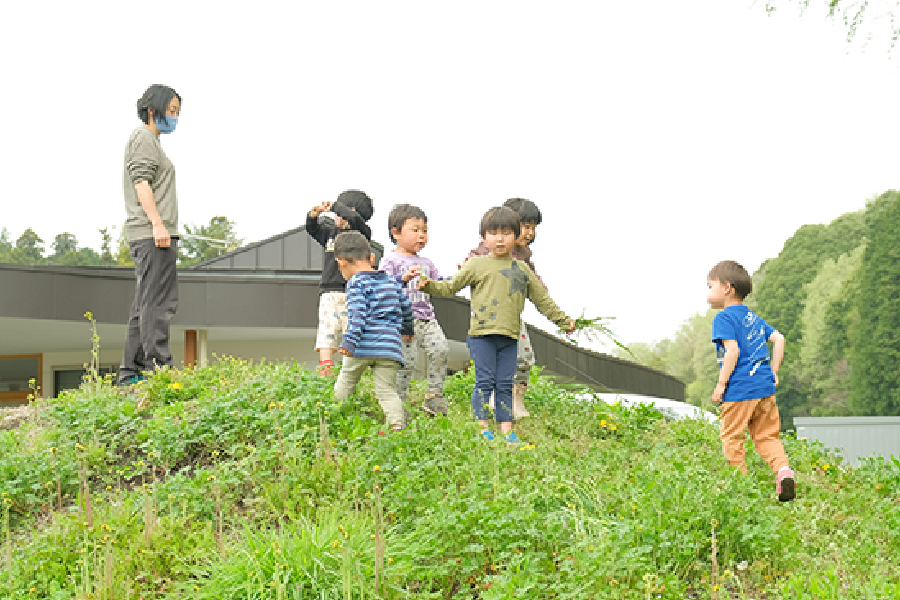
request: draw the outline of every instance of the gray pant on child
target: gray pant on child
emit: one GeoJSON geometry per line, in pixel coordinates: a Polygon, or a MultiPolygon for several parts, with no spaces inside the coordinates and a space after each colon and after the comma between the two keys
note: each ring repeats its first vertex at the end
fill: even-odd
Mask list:
{"type": "Polygon", "coordinates": [[[396,376],[399,365],[396,361],[388,359],[369,359],[344,356],[340,373],[335,384],[334,395],[336,400],[343,400],[352,394],[366,368],[371,366],[374,380],[375,394],[385,415],[388,425],[401,427],[405,427],[405,420],[404,403],[397,394],[396,385],[396,376]]]}
{"type": "Polygon", "coordinates": [[[449,344],[437,320],[415,319],[415,339],[409,343],[403,343],[403,353],[405,364],[398,370],[396,382],[396,390],[401,399],[405,402],[413,372],[416,368],[420,346],[424,350],[427,358],[427,370],[428,390],[429,394],[442,395],[444,381],[447,370],[447,358],[449,351],[449,344]]]}

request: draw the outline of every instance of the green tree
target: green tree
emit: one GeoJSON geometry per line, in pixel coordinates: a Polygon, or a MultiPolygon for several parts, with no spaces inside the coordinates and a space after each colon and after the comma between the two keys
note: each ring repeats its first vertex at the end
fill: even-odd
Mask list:
{"type": "Polygon", "coordinates": [[[785,429],[793,428],[793,415],[809,414],[808,402],[810,397],[809,381],[803,378],[799,364],[802,336],[802,312],[808,289],[806,285],[814,280],[826,260],[835,260],[859,246],[865,236],[866,226],[866,209],[843,215],[827,225],[804,225],[787,241],[778,257],[767,261],[754,276],[754,290],[746,303],[786,337],[785,359],[779,373],[778,399],[782,416],[782,424],[785,429]]]}
{"type": "Polygon", "coordinates": [[[99,229],[102,238],[100,258],[100,264],[104,266],[109,266],[114,265],[116,261],[113,257],[111,249],[112,243],[112,235],[109,230],[110,229],[104,227],[99,229]]]}
{"type": "Polygon", "coordinates": [[[116,265],[123,267],[134,267],[135,265],[130,253],[130,248],[123,228],[118,238],[116,246],[116,252],[114,258],[116,265]]]}
{"type": "Polygon", "coordinates": [[[52,246],[54,250],[54,256],[61,256],[67,253],[76,252],[78,248],[77,240],[76,236],[68,232],[64,232],[55,236],[52,246]]]}
{"type": "Polygon", "coordinates": [[[43,245],[44,241],[29,227],[17,240],[12,254],[14,262],[22,264],[40,264],[44,262],[44,249],[43,245]]]}
{"type": "Polygon", "coordinates": [[[858,299],[859,323],[854,337],[851,364],[852,390],[849,403],[858,414],[887,416],[900,415],[900,357],[900,311],[897,306],[900,301],[900,246],[897,242],[900,237],[900,193],[888,192],[869,206],[866,216],[868,239],[862,262],[858,299]]]}
{"type": "Polygon", "coordinates": [[[10,240],[10,235],[8,230],[4,227],[0,232],[0,262],[11,262],[12,258],[13,245],[10,240]]]}
{"type": "Polygon", "coordinates": [[[239,239],[236,234],[235,223],[223,216],[214,216],[206,226],[199,226],[185,225],[184,228],[187,235],[182,238],[179,247],[180,260],[179,266],[188,266],[217,257],[222,253],[233,251],[242,245],[244,239],[239,239]],[[212,242],[208,240],[218,240],[218,242],[212,242]]]}
{"type": "Polygon", "coordinates": [[[841,317],[848,312],[848,300],[852,298],[849,282],[861,266],[865,243],[836,260],[826,259],[814,280],[808,283],[801,316],[802,342],[800,349],[798,378],[810,392],[806,406],[809,413],[815,416],[836,416],[852,414],[848,402],[850,390],[848,320],[841,317]]]}

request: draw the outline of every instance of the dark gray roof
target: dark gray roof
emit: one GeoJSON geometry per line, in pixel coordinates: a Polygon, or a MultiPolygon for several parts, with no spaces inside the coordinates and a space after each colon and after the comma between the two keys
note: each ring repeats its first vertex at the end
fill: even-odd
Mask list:
{"type": "MultiPolygon", "coordinates": [[[[261,241],[250,244],[218,257],[194,265],[189,269],[202,271],[215,270],[259,270],[320,273],[323,265],[324,251],[320,244],[307,233],[304,225],[261,241]]],[[[374,240],[371,242],[377,261],[383,254],[383,246],[374,240]]]]}

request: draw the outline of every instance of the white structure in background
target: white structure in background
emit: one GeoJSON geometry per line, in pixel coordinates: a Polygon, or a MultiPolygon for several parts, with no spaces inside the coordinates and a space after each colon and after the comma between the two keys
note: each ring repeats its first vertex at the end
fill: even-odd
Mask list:
{"type": "Polygon", "coordinates": [[[652,406],[665,417],[677,420],[688,418],[705,420],[710,423],[718,425],[719,419],[716,415],[699,407],[684,402],[663,398],[624,393],[594,393],[590,394],[578,394],[576,398],[589,401],[596,399],[601,400],[607,404],[612,405],[617,402],[626,407],[632,407],[638,405],[645,405],[652,406]]]}
{"type": "Polygon", "coordinates": [[[797,438],[806,438],[820,442],[829,450],[842,457],[850,466],[858,466],[862,458],[880,456],[887,458],[894,456],[900,459],[900,417],[794,417],[797,438]]]}

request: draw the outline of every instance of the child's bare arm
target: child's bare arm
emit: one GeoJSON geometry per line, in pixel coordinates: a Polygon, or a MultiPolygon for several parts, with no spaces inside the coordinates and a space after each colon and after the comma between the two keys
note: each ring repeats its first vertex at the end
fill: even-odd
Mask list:
{"type": "Polygon", "coordinates": [[[769,336],[768,341],[773,343],[772,356],[770,363],[770,365],[774,378],[774,385],[777,387],[779,383],[778,372],[783,359],[786,344],[784,336],[777,331],[775,331],[769,336]]]}
{"type": "Polygon", "coordinates": [[[723,339],[722,341],[726,350],[716,387],[713,394],[713,401],[717,403],[722,401],[727,384],[733,372],[740,354],[740,350],[736,340],[723,339]]]}

